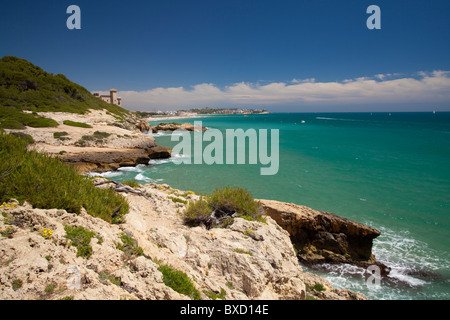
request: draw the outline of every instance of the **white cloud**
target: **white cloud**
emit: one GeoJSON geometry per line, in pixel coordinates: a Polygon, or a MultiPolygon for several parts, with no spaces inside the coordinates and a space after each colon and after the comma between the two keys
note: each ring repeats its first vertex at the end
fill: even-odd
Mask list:
{"type": "Polygon", "coordinates": [[[309,78],[301,80],[295,78],[291,80],[291,83],[298,84],[298,83],[302,83],[315,82],[315,78],[309,78]]]}
{"type": "Polygon", "coordinates": [[[161,110],[178,109],[194,107],[250,107],[254,106],[269,107],[288,106],[307,107],[355,104],[395,103],[450,103],[450,71],[441,71],[425,72],[421,71],[417,73],[418,77],[406,77],[398,78],[399,74],[378,74],[372,77],[360,77],[339,82],[318,82],[314,79],[297,80],[293,79],[287,83],[281,82],[275,82],[267,84],[237,83],[221,88],[209,83],[198,84],[189,89],[183,87],[165,88],[156,88],[144,91],[120,91],[119,94],[123,99],[125,107],[136,110],[161,110]]]}

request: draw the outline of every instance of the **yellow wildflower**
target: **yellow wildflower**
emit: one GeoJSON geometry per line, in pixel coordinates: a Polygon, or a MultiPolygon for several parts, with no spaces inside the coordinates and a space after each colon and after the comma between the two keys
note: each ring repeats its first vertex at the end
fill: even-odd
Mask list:
{"type": "Polygon", "coordinates": [[[46,239],[51,239],[53,234],[53,231],[49,229],[45,228],[44,228],[40,230],[42,236],[46,239]]]}

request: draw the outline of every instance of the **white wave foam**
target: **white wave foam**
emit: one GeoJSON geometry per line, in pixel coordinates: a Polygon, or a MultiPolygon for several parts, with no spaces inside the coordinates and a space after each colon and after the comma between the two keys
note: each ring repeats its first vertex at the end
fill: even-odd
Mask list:
{"type": "Polygon", "coordinates": [[[176,131],[160,131],[156,133],[152,133],[150,132],[146,134],[151,136],[155,137],[170,136],[180,136],[184,134],[184,132],[176,131]]]}
{"type": "Polygon", "coordinates": [[[171,158],[180,159],[184,159],[192,157],[190,155],[180,154],[172,154],[171,158]]]}
{"type": "Polygon", "coordinates": [[[164,159],[152,159],[147,163],[150,165],[157,165],[169,163],[173,163],[174,161],[184,159],[188,159],[192,156],[189,155],[179,154],[172,154],[170,158],[164,159]]]}
{"type": "Polygon", "coordinates": [[[119,171],[106,171],[108,172],[98,173],[93,173],[92,176],[100,176],[105,178],[109,178],[121,176],[123,173],[119,171]]]}
{"type": "Polygon", "coordinates": [[[362,122],[365,120],[354,119],[338,118],[321,117],[316,117],[316,119],[321,120],[327,120],[344,121],[353,121],[362,122]]]}
{"type": "MultiPolygon", "coordinates": [[[[366,269],[348,264],[321,264],[319,269],[324,271],[311,271],[317,273],[332,283],[333,287],[342,288],[364,293],[371,299],[385,299],[389,300],[400,299],[411,299],[411,297],[423,297],[423,291],[430,298],[434,296],[440,299],[449,297],[447,293],[440,292],[430,293],[435,283],[434,277],[446,266],[450,265],[450,258],[439,253],[430,248],[427,244],[414,238],[407,230],[394,230],[381,226],[372,226],[381,231],[381,235],[374,240],[372,251],[378,261],[391,268],[388,279],[381,278],[381,285],[368,286],[366,269]],[[426,279],[428,273],[431,277],[426,279]]],[[[372,223],[365,221],[365,225],[373,225],[372,223]]]]}
{"type": "Polygon", "coordinates": [[[414,239],[407,230],[395,231],[385,227],[376,227],[382,234],[374,240],[373,252],[378,260],[393,268],[399,277],[404,277],[405,271],[412,270],[424,270],[435,271],[441,269],[443,261],[438,257],[438,253],[433,250],[424,242],[414,239]]]}
{"type": "Polygon", "coordinates": [[[140,173],[136,175],[134,179],[138,181],[153,182],[153,179],[152,179],[148,177],[147,177],[141,173],[140,173]]]}
{"type": "Polygon", "coordinates": [[[117,169],[118,171],[125,172],[141,172],[143,171],[141,166],[132,166],[128,167],[121,167],[117,169]]]}
{"type": "Polygon", "coordinates": [[[171,162],[170,160],[166,159],[152,159],[147,163],[150,165],[157,165],[171,162]]]}

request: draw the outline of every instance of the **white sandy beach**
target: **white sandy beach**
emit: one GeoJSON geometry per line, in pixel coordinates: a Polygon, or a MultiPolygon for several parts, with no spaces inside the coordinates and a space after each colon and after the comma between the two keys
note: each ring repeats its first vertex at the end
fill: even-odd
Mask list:
{"type": "Polygon", "coordinates": [[[217,115],[192,115],[190,116],[160,116],[162,117],[155,116],[146,118],[147,121],[154,122],[162,120],[178,120],[183,119],[200,118],[204,118],[214,116],[219,116],[217,115]]]}

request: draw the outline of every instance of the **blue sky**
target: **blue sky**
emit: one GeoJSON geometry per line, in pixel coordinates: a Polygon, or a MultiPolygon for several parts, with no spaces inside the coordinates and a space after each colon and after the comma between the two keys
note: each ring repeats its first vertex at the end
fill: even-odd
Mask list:
{"type": "Polygon", "coordinates": [[[260,106],[275,111],[385,111],[450,110],[450,42],[450,0],[347,0],[343,1],[325,0],[268,1],[264,0],[190,1],[185,0],[111,1],[97,0],[47,1],[12,1],[2,4],[0,15],[0,56],[12,55],[24,58],[50,72],[63,74],[92,91],[105,91],[115,87],[124,100],[126,107],[134,110],[175,109],[199,106],[251,107],[260,106]],[[367,7],[374,4],[381,8],[381,30],[370,30],[366,27],[367,7]],[[81,30],[68,30],[66,8],[74,3],[81,8],[81,30]]]}

